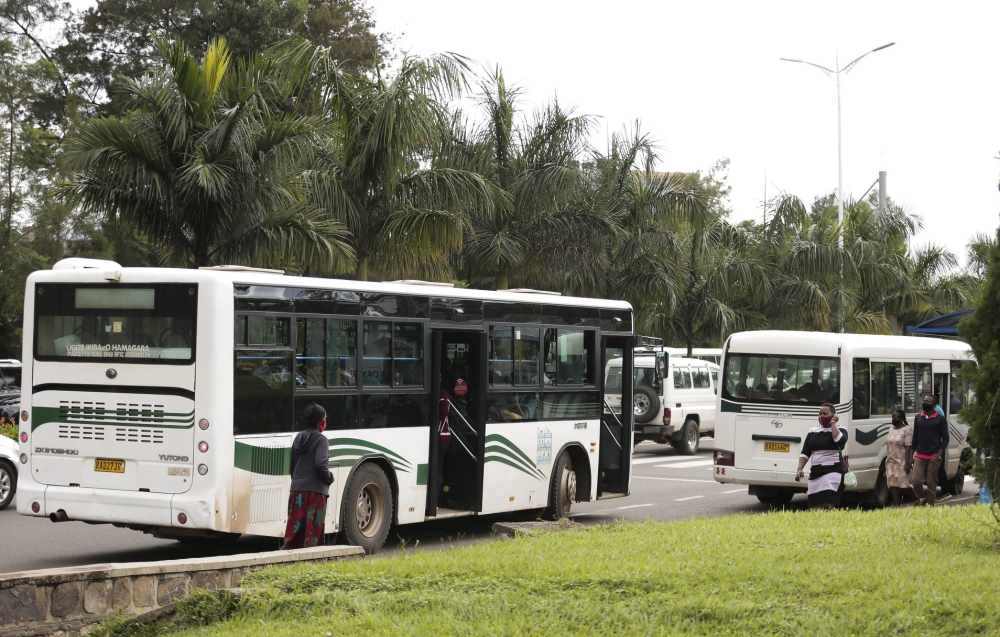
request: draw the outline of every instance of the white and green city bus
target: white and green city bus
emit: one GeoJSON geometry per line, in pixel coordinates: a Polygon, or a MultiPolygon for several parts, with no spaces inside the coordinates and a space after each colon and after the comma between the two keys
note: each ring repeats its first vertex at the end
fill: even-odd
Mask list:
{"type": "Polygon", "coordinates": [[[938,484],[954,494],[960,493],[965,483],[961,455],[969,446],[967,440],[968,426],[961,420],[960,411],[974,396],[973,388],[959,379],[958,369],[972,361],[971,347],[963,342],[936,338],[783,331],[758,331],[733,334],[725,345],[717,410],[714,477],[718,482],[750,485],[749,492],[765,503],[787,503],[798,492],[805,493],[806,484],[794,481],[802,440],[816,423],[821,403],[832,403],[849,437],[845,454],[858,482],[856,489],[863,501],[884,506],[889,496],[885,473],[886,443],[893,410],[903,409],[911,425],[924,396],[933,395],[947,416],[950,439],[938,484]]]}
{"type": "Polygon", "coordinates": [[[314,401],[327,409],[333,483],[326,528],[371,551],[382,546],[391,525],[460,516],[546,509],[550,515],[565,515],[572,503],[628,494],[632,431],[631,386],[617,388],[622,395],[613,409],[604,399],[603,370],[607,359],[625,357],[631,371],[634,317],[628,303],[521,291],[491,292],[418,282],[377,283],[285,276],[281,272],[226,266],[196,270],[121,267],[110,261],[69,259],[29,276],[26,290],[18,510],[21,514],[128,527],[163,537],[224,537],[228,534],[283,536],[287,512],[290,448],[304,406],[314,401]],[[437,490],[438,416],[444,389],[449,394],[452,441],[444,455],[442,490],[437,490]]]}

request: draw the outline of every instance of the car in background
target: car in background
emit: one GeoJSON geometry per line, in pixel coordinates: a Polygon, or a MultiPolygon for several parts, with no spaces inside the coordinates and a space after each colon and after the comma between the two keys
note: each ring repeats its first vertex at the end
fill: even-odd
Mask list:
{"type": "Polygon", "coordinates": [[[13,501],[17,483],[17,469],[18,443],[5,436],[0,435],[0,510],[4,509],[13,501]]]}

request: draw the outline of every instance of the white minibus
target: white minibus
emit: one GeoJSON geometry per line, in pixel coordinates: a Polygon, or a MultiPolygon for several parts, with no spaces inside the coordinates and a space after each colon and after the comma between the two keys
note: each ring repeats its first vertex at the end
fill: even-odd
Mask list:
{"type": "Polygon", "coordinates": [[[959,380],[958,369],[972,361],[971,348],[964,342],[934,338],[783,331],[759,331],[733,334],[726,343],[721,374],[716,427],[714,477],[718,482],[750,485],[749,493],[765,503],[788,503],[795,493],[804,493],[807,485],[794,481],[801,444],[810,428],[816,426],[820,404],[831,402],[850,436],[845,453],[857,478],[861,501],[884,507],[889,495],[885,475],[886,440],[893,410],[903,408],[910,423],[924,396],[934,395],[948,418],[950,439],[939,485],[953,493],[960,493],[964,484],[962,452],[968,448],[967,428],[959,412],[973,397],[973,389],[959,380]]]}

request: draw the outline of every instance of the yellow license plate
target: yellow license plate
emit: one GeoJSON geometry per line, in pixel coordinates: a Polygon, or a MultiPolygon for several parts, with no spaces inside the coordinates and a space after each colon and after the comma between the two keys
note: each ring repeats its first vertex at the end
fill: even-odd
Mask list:
{"type": "Polygon", "coordinates": [[[124,473],[125,469],[125,460],[100,459],[95,459],[95,471],[98,472],[124,473]]]}
{"type": "Polygon", "coordinates": [[[786,453],[790,451],[790,447],[789,443],[765,442],[764,445],[764,450],[774,452],[784,452],[786,453]]]}

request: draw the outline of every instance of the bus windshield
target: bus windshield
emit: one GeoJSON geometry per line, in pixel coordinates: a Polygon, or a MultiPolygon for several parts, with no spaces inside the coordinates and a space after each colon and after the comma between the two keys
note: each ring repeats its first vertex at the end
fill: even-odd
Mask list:
{"type": "Polygon", "coordinates": [[[118,359],[131,363],[190,363],[194,358],[197,297],[197,284],[37,284],[35,294],[35,359],[45,361],[90,361],[118,359]]]}
{"type": "Polygon", "coordinates": [[[825,402],[836,404],[840,403],[839,373],[839,358],[803,357],[756,354],[731,354],[726,358],[723,397],[741,402],[791,403],[821,404],[825,402]]]}

